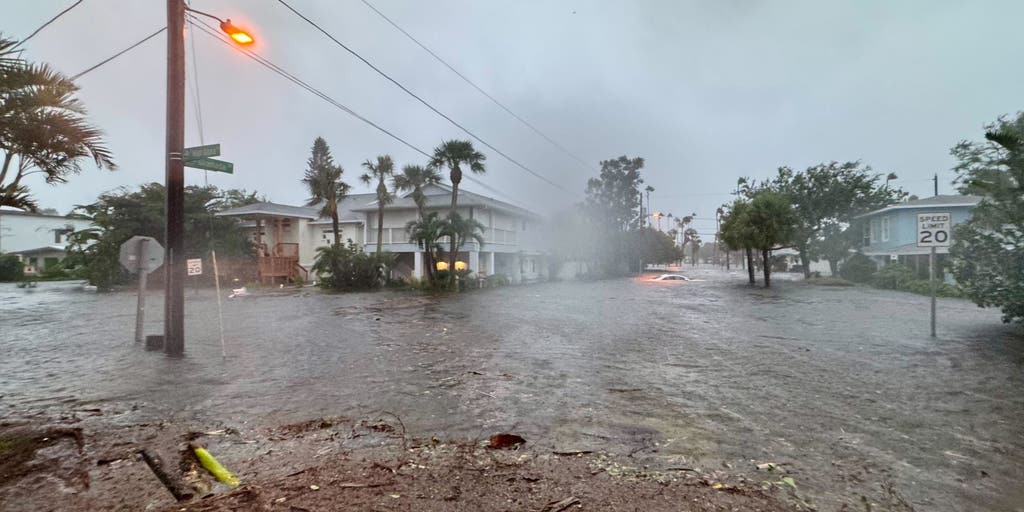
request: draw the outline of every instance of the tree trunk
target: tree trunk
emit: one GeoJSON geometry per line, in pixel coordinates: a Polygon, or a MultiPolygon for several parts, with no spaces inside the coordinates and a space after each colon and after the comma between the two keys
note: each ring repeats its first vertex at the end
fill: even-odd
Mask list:
{"type": "Polygon", "coordinates": [[[800,244],[796,247],[798,248],[799,257],[803,270],[804,277],[805,279],[809,278],[811,274],[809,266],[810,266],[810,261],[808,253],[806,244],[800,244]]]}
{"type": "Polygon", "coordinates": [[[8,151],[5,156],[2,168],[0,168],[0,186],[2,186],[7,175],[10,164],[13,158],[13,153],[8,151]]]}
{"type": "MultiPolygon", "coordinates": [[[[452,183],[452,196],[450,213],[451,219],[456,215],[457,207],[458,190],[462,175],[460,168],[456,166],[450,170],[450,179],[452,183]]],[[[449,236],[450,240],[449,267],[448,266],[449,274],[453,279],[455,268],[455,263],[457,254],[456,237],[452,234],[449,236]]]]}
{"type": "Polygon", "coordinates": [[[746,248],[746,264],[748,272],[749,284],[753,285],[756,283],[754,263],[753,262],[753,250],[750,248],[746,248]]]}
{"type": "Polygon", "coordinates": [[[831,275],[834,277],[838,275],[838,260],[831,258],[828,261],[830,269],[831,275]]]}
{"type": "Polygon", "coordinates": [[[764,287],[769,289],[770,285],[771,266],[770,261],[770,250],[766,249],[762,249],[762,263],[764,279],[764,287]]]}
{"type": "Polygon", "coordinates": [[[340,244],[340,232],[339,221],[336,207],[331,211],[332,221],[332,225],[334,244],[336,246],[340,244]]]}
{"type": "Polygon", "coordinates": [[[377,232],[377,237],[376,250],[377,254],[380,254],[382,250],[383,218],[384,216],[384,206],[382,201],[379,197],[378,201],[377,232]]]}

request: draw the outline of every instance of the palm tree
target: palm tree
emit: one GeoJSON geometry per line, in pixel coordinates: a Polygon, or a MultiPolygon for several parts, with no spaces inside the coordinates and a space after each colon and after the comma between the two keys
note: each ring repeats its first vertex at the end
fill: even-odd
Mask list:
{"type": "Polygon", "coordinates": [[[376,179],[377,181],[376,193],[378,214],[377,223],[377,231],[376,254],[382,253],[382,241],[383,225],[384,207],[393,201],[393,197],[389,192],[385,182],[386,179],[392,176],[394,167],[392,159],[389,155],[382,155],[377,157],[376,163],[368,160],[362,164],[369,172],[360,176],[360,180],[365,184],[369,184],[376,179]]]}
{"type": "Polygon", "coordinates": [[[441,177],[438,171],[431,167],[424,167],[417,165],[405,165],[400,174],[395,174],[392,179],[392,185],[395,190],[400,192],[411,191],[412,198],[417,207],[419,219],[423,219],[426,202],[426,196],[422,190],[427,186],[437,184],[441,182],[441,177]]]}
{"type": "Polygon", "coordinates": [[[347,196],[350,186],[341,180],[344,168],[335,164],[328,145],[322,137],[317,137],[314,141],[311,156],[307,162],[307,170],[302,181],[307,187],[311,196],[307,201],[306,206],[322,205],[319,215],[331,217],[334,245],[340,245],[340,233],[338,213],[338,203],[347,196]]]}
{"type": "Polygon", "coordinates": [[[102,131],[86,122],[86,111],[82,103],[74,96],[79,88],[72,80],[45,65],[31,64],[20,58],[15,41],[0,37],[0,151],[2,158],[0,165],[0,202],[34,210],[34,203],[26,200],[28,191],[21,183],[25,176],[38,173],[44,174],[46,182],[52,184],[65,183],[68,177],[82,171],[81,162],[83,158],[91,158],[99,168],[116,169],[110,152],[102,139],[102,131]]]}
{"type": "Polygon", "coordinates": [[[417,242],[424,250],[424,263],[428,280],[434,282],[434,267],[437,255],[441,249],[439,241],[445,234],[448,227],[447,221],[441,218],[437,212],[431,212],[425,216],[407,223],[406,230],[411,241],[417,242]]]}
{"type": "MultiPolygon", "coordinates": [[[[453,254],[463,247],[465,243],[471,240],[475,240],[480,246],[484,246],[484,238],[483,234],[486,228],[482,223],[475,219],[463,217],[457,213],[449,214],[445,230],[445,234],[449,236],[453,247],[453,254]]],[[[454,258],[449,268],[454,269],[454,258]]]]}
{"type": "MultiPolygon", "coordinates": [[[[486,172],[483,162],[486,160],[486,156],[473,148],[472,142],[463,140],[450,140],[443,143],[434,150],[434,155],[431,160],[430,167],[437,169],[447,166],[450,170],[449,178],[452,184],[452,197],[449,217],[453,219],[457,214],[457,204],[459,185],[462,179],[462,172],[461,168],[464,164],[473,172],[479,174],[486,172]]],[[[455,238],[453,236],[450,245],[449,268],[454,268],[457,251],[455,238]]]]}

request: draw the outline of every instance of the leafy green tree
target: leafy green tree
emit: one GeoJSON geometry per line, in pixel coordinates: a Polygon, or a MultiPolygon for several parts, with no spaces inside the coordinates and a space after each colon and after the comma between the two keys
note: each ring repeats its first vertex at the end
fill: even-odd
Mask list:
{"type": "Polygon", "coordinates": [[[424,218],[424,210],[426,206],[426,197],[424,190],[427,186],[437,184],[441,182],[441,177],[438,171],[431,167],[424,167],[417,165],[407,165],[403,167],[402,172],[394,175],[392,179],[392,185],[395,190],[401,192],[411,192],[411,196],[417,207],[419,220],[424,218]]]}
{"type": "Polygon", "coordinates": [[[1001,307],[1004,322],[1016,321],[1024,323],[1024,113],[1019,113],[1015,118],[1001,117],[993,124],[986,126],[985,142],[962,141],[950,151],[959,162],[955,169],[960,193],[981,196],[981,202],[972,210],[970,220],[955,227],[954,244],[951,250],[953,275],[966,295],[981,307],[1001,307]]]}
{"type": "MultiPolygon", "coordinates": [[[[463,140],[450,140],[443,143],[435,149],[429,166],[437,170],[443,167],[450,168],[449,177],[452,184],[452,196],[450,212],[450,218],[454,218],[457,213],[458,190],[462,179],[462,167],[464,166],[474,173],[481,174],[486,172],[484,164],[486,156],[473,148],[472,142],[463,140]]],[[[450,243],[449,268],[453,270],[457,251],[454,237],[450,243]]]]}
{"type": "Polygon", "coordinates": [[[332,226],[334,245],[341,244],[338,210],[338,205],[348,194],[350,186],[340,179],[344,171],[341,166],[335,164],[329,146],[322,137],[317,137],[312,147],[312,153],[307,162],[307,168],[302,181],[307,187],[310,197],[307,201],[307,206],[314,206],[321,205],[320,215],[332,218],[332,226]]]}
{"type": "Polygon", "coordinates": [[[0,282],[4,282],[19,281],[23,279],[24,275],[24,265],[16,255],[10,254],[0,254],[0,282]]]}
{"type": "MultiPolygon", "coordinates": [[[[883,179],[883,174],[873,173],[871,167],[856,161],[841,163],[833,161],[812,166],[801,172],[796,172],[788,167],[781,167],[774,178],[757,186],[748,185],[744,190],[748,197],[760,190],[770,190],[783,196],[792,204],[793,216],[792,245],[798,252],[805,277],[810,277],[810,263],[819,259],[826,234],[834,234],[846,228],[856,215],[898,202],[907,195],[900,189],[890,189],[883,179]]],[[[839,259],[830,260],[830,266],[835,267],[839,260],[847,255],[841,251],[845,242],[852,244],[853,240],[846,238],[832,240],[828,256],[839,259]]],[[[847,245],[847,253],[853,245],[847,245]]]]}
{"type": "Polygon", "coordinates": [[[645,216],[640,211],[640,185],[644,183],[639,174],[644,165],[644,159],[639,157],[631,159],[621,155],[619,158],[600,162],[601,170],[599,176],[588,180],[586,188],[586,198],[585,203],[589,208],[591,213],[604,224],[617,231],[624,231],[640,228],[645,216]]]}
{"type": "Polygon", "coordinates": [[[369,171],[360,176],[360,180],[365,184],[371,184],[375,179],[377,182],[376,191],[377,213],[378,211],[377,224],[376,254],[382,253],[383,233],[384,207],[394,201],[384,181],[392,176],[394,167],[392,159],[389,155],[377,156],[377,161],[375,162],[368,160],[361,165],[369,171]]]}
{"type": "Polygon", "coordinates": [[[425,261],[424,261],[426,273],[429,281],[434,282],[435,278],[434,266],[442,249],[439,240],[445,235],[448,224],[446,220],[441,218],[437,212],[432,212],[420,218],[407,223],[406,230],[409,235],[410,240],[415,242],[423,248],[425,261]]]}
{"type": "Polygon", "coordinates": [[[793,209],[786,196],[768,191],[762,191],[754,195],[747,216],[751,238],[751,246],[761,251],[764,282],[765,289],[770,287],[771,269],[771,251],[786,246],[791,243],[796,222],[793,209]]]}
{"type": "Polygon", "coordinates": [[[731,250],[741,250],[745,252],[747,260],[748,278],[749,284],[753,285],[756,281],[753,260],[754,236],[749,218],[750,208],[749,200],[736,199],[733,203],[725,208],[721,222],[720,229],[722,242],[731,250]]]}
{"type": "MultiPolygon", "coordinates": [[[[164,185],[157,183],[143,185],[136,191],[123,188],[100,195],[95,203],[76,207],[74,213],[92,221],[92,227],[71,233],[65,266],[79,269],[80,274],[99,289],[108,290],[127,281],[128,275],[121,267],[118,259],[121,244],[134,235],[151,236],[163,244],[165,232],[165,212],[166,195],[164,185]]],[[[187,186],[184,197],[184,213],[185,253],[195,258],[213,248],[228,258],[252,258],[252,243],[235,219],[214,216],[215,212],[225,209],[224,194],[215,187],[187,186]]]]}
{"type": "Polygon", "coordinates": [[[14,41],[0,36],[0,155],[0,206],[9,206],[34,211],[38,208],[22,179],[33,174],[42,174],[48,184],[65,183],[70,176],[80,173],[82,160],[91,159],[100,169],[116,170],[110,151],[104,144],[102,131],[86,122],[86,108],[75,96],[79,87],[70,79],[44,64],[33,64],[22,59],[14,41]]]}

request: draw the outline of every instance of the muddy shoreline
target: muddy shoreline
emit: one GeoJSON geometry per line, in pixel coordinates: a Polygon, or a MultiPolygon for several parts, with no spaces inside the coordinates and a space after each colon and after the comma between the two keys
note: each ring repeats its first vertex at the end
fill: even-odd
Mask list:
{"type": "Polygon", "coordinates": [[[541,510],[551,512],[566,510],[758,510],[763,511],[810,510],[795,488],[785,483],[785,470],[764,471],[764,480],[751,480],[733,472],[686,467],[651,468],[603,452],[546,450],[527,443],[494,450],[488,441],[409,438],[399,417],[319,418],[301,423],[243,431],[228,428],[196,433],[163,423],[112,428],[94,419],[67,424],[34,420],[5,420],[0,427],[0,511],[71,510],[137,510],[186,511],[280,510],[296,512],[318,510],[541,510]],[[189,444],[203,445],[242,481],[237,489],[219,482],[192,457],[189,444]],[[161,467],[188,495],[178,501],[139,455],[141,451],[161,461],[161,467]]]}

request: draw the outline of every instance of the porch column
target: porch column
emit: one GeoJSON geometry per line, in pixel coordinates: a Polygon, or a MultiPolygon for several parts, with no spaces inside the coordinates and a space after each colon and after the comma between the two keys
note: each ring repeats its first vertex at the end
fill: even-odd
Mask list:
{"type": "Polygon", "coordinates": [[[480,269],[479,264],[480,263],[479,258],[479,251],[469,251],[469,260],[468,264],[469,268],[474,272],[479,273],[480,269]]]}
{"type": "Polygon", "coordinates": [[[495,255],[494,251],[489,251],[487,259],[487,275],[493,275],[496,273],[495,268],[495,255]]]}
{"type": "Polygon", "coordinates": [[[422,279],[424,275],[424,259],[422,251],[414,251],[414,264],[413,277],[417,279],[422,279]]]}

